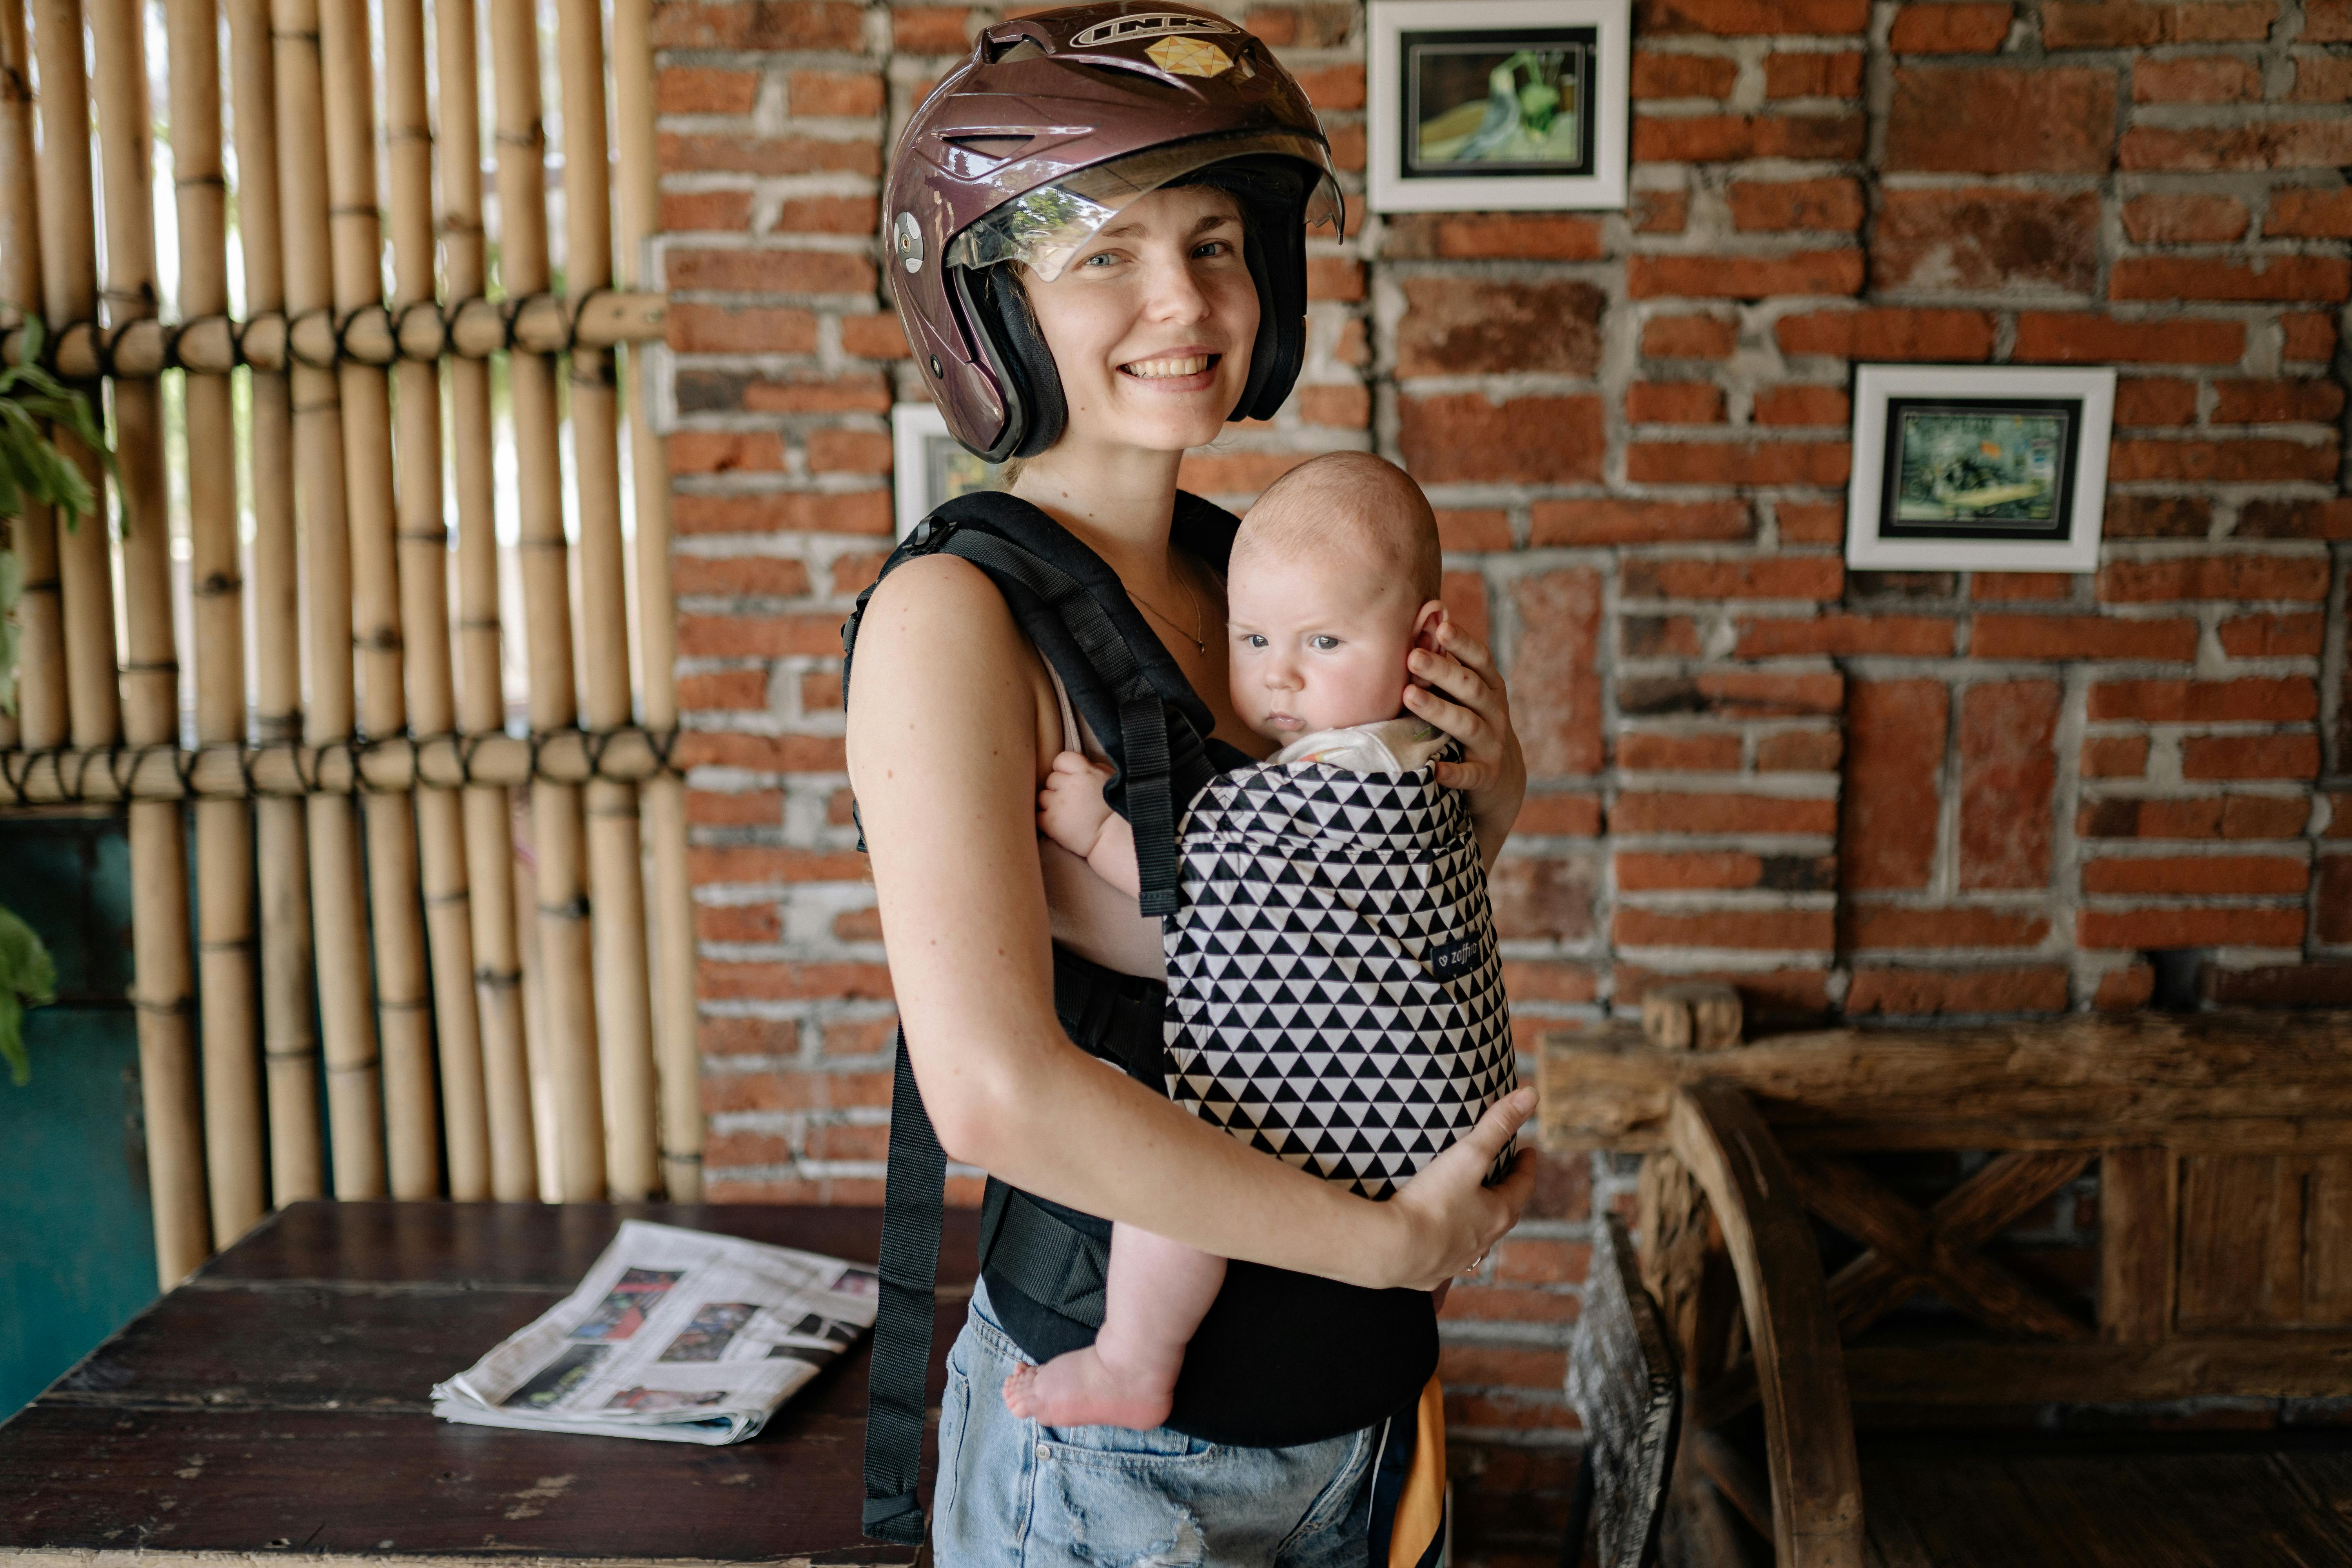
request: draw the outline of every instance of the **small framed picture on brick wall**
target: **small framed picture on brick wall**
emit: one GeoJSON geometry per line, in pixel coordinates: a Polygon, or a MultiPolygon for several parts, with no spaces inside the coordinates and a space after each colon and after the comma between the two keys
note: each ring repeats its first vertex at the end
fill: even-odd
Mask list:
{"type": "Polygon", "coordinates": [[[1615,209],[1626,205],[1631,0],[1371,0],[1368,113],[1370,205],[1379,211],[1615,209]]]}
{"type": "Polygon", "coordinates": [[[2116,372],[2110,368],[2080,369],[1909,365],[1857,366],[1846,560],[1853,568],[2078,573],[2097,565],[2116,372]]]}
{"type": "Polygon", "coordinates": [[[892,412],[896,537],[903,539],[939,505],[967,492],[995,488],[1000,469],[967,450],[950,433],[943,415],[935,405],[928,402],[897,404],[892,412]]]}

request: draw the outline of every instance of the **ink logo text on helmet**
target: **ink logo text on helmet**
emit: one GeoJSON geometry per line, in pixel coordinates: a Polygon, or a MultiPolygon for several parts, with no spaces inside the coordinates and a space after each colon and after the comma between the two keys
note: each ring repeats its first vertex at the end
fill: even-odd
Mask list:
{"type": "Polygon", "coordinates": [[[1163,13],[1123,16],[1087,27],[1070,36],[1068,47],[1073,49],[1087,49],[1113,41],[1187,34],[1237,34],[1243,30],[1223,19],[1181,13],[1163,13]]]}

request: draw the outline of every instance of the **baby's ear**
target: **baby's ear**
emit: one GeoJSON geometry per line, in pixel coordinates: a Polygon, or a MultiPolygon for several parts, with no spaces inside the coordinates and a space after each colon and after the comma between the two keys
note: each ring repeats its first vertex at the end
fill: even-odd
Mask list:
{"type": "Polygon", "coordinates": [[[1451,619],[1443,601],[1433,599],[1424,603],[1417,613],[1413,626],[1413,647],[1433,653],[1439,651],[1439,635],[1451,619]]]}

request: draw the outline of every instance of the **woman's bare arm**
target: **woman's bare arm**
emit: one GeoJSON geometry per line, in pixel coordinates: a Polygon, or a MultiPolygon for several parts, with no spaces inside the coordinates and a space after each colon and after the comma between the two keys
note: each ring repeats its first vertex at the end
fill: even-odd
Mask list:
{"type": "Polygon", "coordinates": [[[1034,824],[1040,773],[1040,666],[994,588],[975,567],[935,556],[902,566],[875,594],[861,626],[850,700],[848,757],[872,861],[896,994],[911,1058],[935,1129],[950,1153],[1026,1191],[1212,1252],[1369,1286],[1431,1288],[1463,1268],[1509,1228],[1533,1184],[1530,1166],[1492,1190],[1479,1185],[1486,1168],[1533,1108],[1531,1090],[1503,1103],[1389,1204],[1374,1204],[1256,1152],[1087,1056],[1067,1041],[1053,1012],[1050,935],[1034,824]]]}

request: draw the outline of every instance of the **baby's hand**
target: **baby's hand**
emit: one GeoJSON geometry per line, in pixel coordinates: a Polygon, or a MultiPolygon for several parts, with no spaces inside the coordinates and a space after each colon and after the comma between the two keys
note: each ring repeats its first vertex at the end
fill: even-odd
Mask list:
{"type": "Polygon", "coordinates": [[[1100,837],[1104,826],[1113,814],[1101,794],[1111,771],[1076,752],[1065,751],[1057,754],[1039,795],[1038,824],[1042,835],[1081,858],[1091,854],[1100,837]]]}

